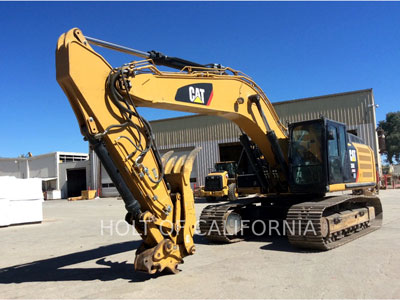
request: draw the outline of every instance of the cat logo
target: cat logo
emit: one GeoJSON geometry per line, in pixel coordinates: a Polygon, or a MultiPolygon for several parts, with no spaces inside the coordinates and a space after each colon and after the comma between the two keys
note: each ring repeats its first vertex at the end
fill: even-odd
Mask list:
{"type": "Polygon", "coordinates": [[[352,162],[356,162],[357,159],[356,154],[356,150],[354,149],[350,149],[349,151],[350,161],[352,162]]]}
{"type": "Polygon", "coordinates": [[[204,94],[205,90],[201,88],[196,88],[192,86],[189,86],[189,97],[191,102],[199,103],[204,104],[204,94]]]}
{"type": "Polygon", "coordinates": [[[213,89],[212,84],[208,83],[203,83],[199,84],[195,84],[189,85],[179,88],[176,94],[175,99],[177,101],[197,104],[204,105],[210,105],[213,95],[213,89]]]}

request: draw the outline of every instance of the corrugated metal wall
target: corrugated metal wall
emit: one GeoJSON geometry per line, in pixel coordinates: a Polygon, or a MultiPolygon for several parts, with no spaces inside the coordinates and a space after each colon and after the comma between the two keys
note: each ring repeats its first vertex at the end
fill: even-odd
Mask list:
{"type": "Polygon", "coordinates": [[[212,168],[215,162],[219,161],[219,149],[218,145],[222,143],[238,142],[238,136],[241,134],[239,128],[232,122],[219,117],[211,116],[198,115],[186,117],[154,121],[150,122],[154,132],[157,145],[160,150],[178,150],[183,148],[196,147],[201,147],[202,149],[197,157],[195,164],[197,164],[198,178],[197,184],[204,185],[204,179],[210,168],[212,168]]]}
{"type": "MultiPolygon", "coordinates": [[[[273,103],[275,108],[283,123],[283,124],[300,121],[319,118],[322,115],[330,119],[348,124],[348,129],[356,129],[358,136],[362,138],[377,154],[377,137],[375,129],[376,126],[374,101],[372,89],[344,93],[273,103]]],[[[195,115],[186,117],[177,118],[153,121],[151,123],[155,135],[157,146],[162,150],[176,149],[199,146],[203,148],[196,160],[198,172],[198,184],[204,184],[204,178],[213,166],[215,162],[219,161],[219,149],[218,145],[223,143],[238,142],[240,131],[236,124],[222,118],[214,116],[195,115]]]]}
{"type": "Polygon", "coordinates": [[[347,124],[349,130],[357,129],[357,135],[360,137],[377,153],[377,142],[375,112],[374,100],[373,96],[372,89],[358,91],[310,98],[274,103],[274,106],[283,124],[319,118],[322,115],[330,119],[338,121],[347,124]]]}

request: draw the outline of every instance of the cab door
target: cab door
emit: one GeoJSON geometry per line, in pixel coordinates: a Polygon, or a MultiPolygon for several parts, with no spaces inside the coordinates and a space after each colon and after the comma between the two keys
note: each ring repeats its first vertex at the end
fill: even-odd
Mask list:
{"type": "Polygon", "coordinates": [[[332,122],[327,122],[327,146],[328,164],[328,168],[329,184],[332,184],[349,182],[350,178],[349,177],[350,172],[349,155],[347,148],[347,139],[346,126],[343,124],[332,122]]]}

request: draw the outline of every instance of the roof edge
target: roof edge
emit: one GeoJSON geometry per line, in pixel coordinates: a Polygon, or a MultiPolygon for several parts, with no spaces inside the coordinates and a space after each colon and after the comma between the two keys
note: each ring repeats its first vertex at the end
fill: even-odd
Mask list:
{"type": "Polygon", "coordinates": [[[89,158],[89,154],[87,153],[72,152],[58,151],[53,151],[55,152],[43,153],[45,154],[34,155],[31,157],[0,157],[0,160],[23,160],[40,158],[48,156],[53,156],[57,154],[68,155],[77,155],[88,156],[89,158]]]}
{"type": "Polygon", "coordinates": [[[345,92],[335,93],[324,95],[309,97],[294,99],[275,102],[271,103],[274,105],[277,104],[281,104],[300,101],[305,101],[318,99],[331,97],[347,95],[351,94],[355,94],[365,92],[371,92],[374,90],[371,88],[367,88],[369,89],[365,89],[352,91],[345,92]]]}

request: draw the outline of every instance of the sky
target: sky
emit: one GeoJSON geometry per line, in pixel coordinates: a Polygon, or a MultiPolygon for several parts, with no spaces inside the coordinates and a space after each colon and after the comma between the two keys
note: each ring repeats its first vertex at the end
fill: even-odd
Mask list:
{"type": "MultiPolygon", "coordinates": [[[[76,119],[66,97],[56,81],[55,72],[55,49],[58,37],[71,28],[79,27],[85,35],[144,51],[156,50],[168,55],[182,58],[204,64],[217,63],[239,70],[250,76],[265,91],[271,102],[372,88],[376,102],[379,106],[376,111],[378,121],[385,118],[386,113],[399,110],[400,70],[400,2],[0,2],[0,68],[0,126],[1,130],[0,157],[14,157],[30,152],[36,155],[55,151],[88,152],[88,146],[81,136],[76,119]]],[[[131,56],[96,47],[97,51],[116,67],[135,59],[131,56]]],[[[149,120],[181,116],[186,113],[151,109],[141,109],[143,116],[149,120]]]]}

